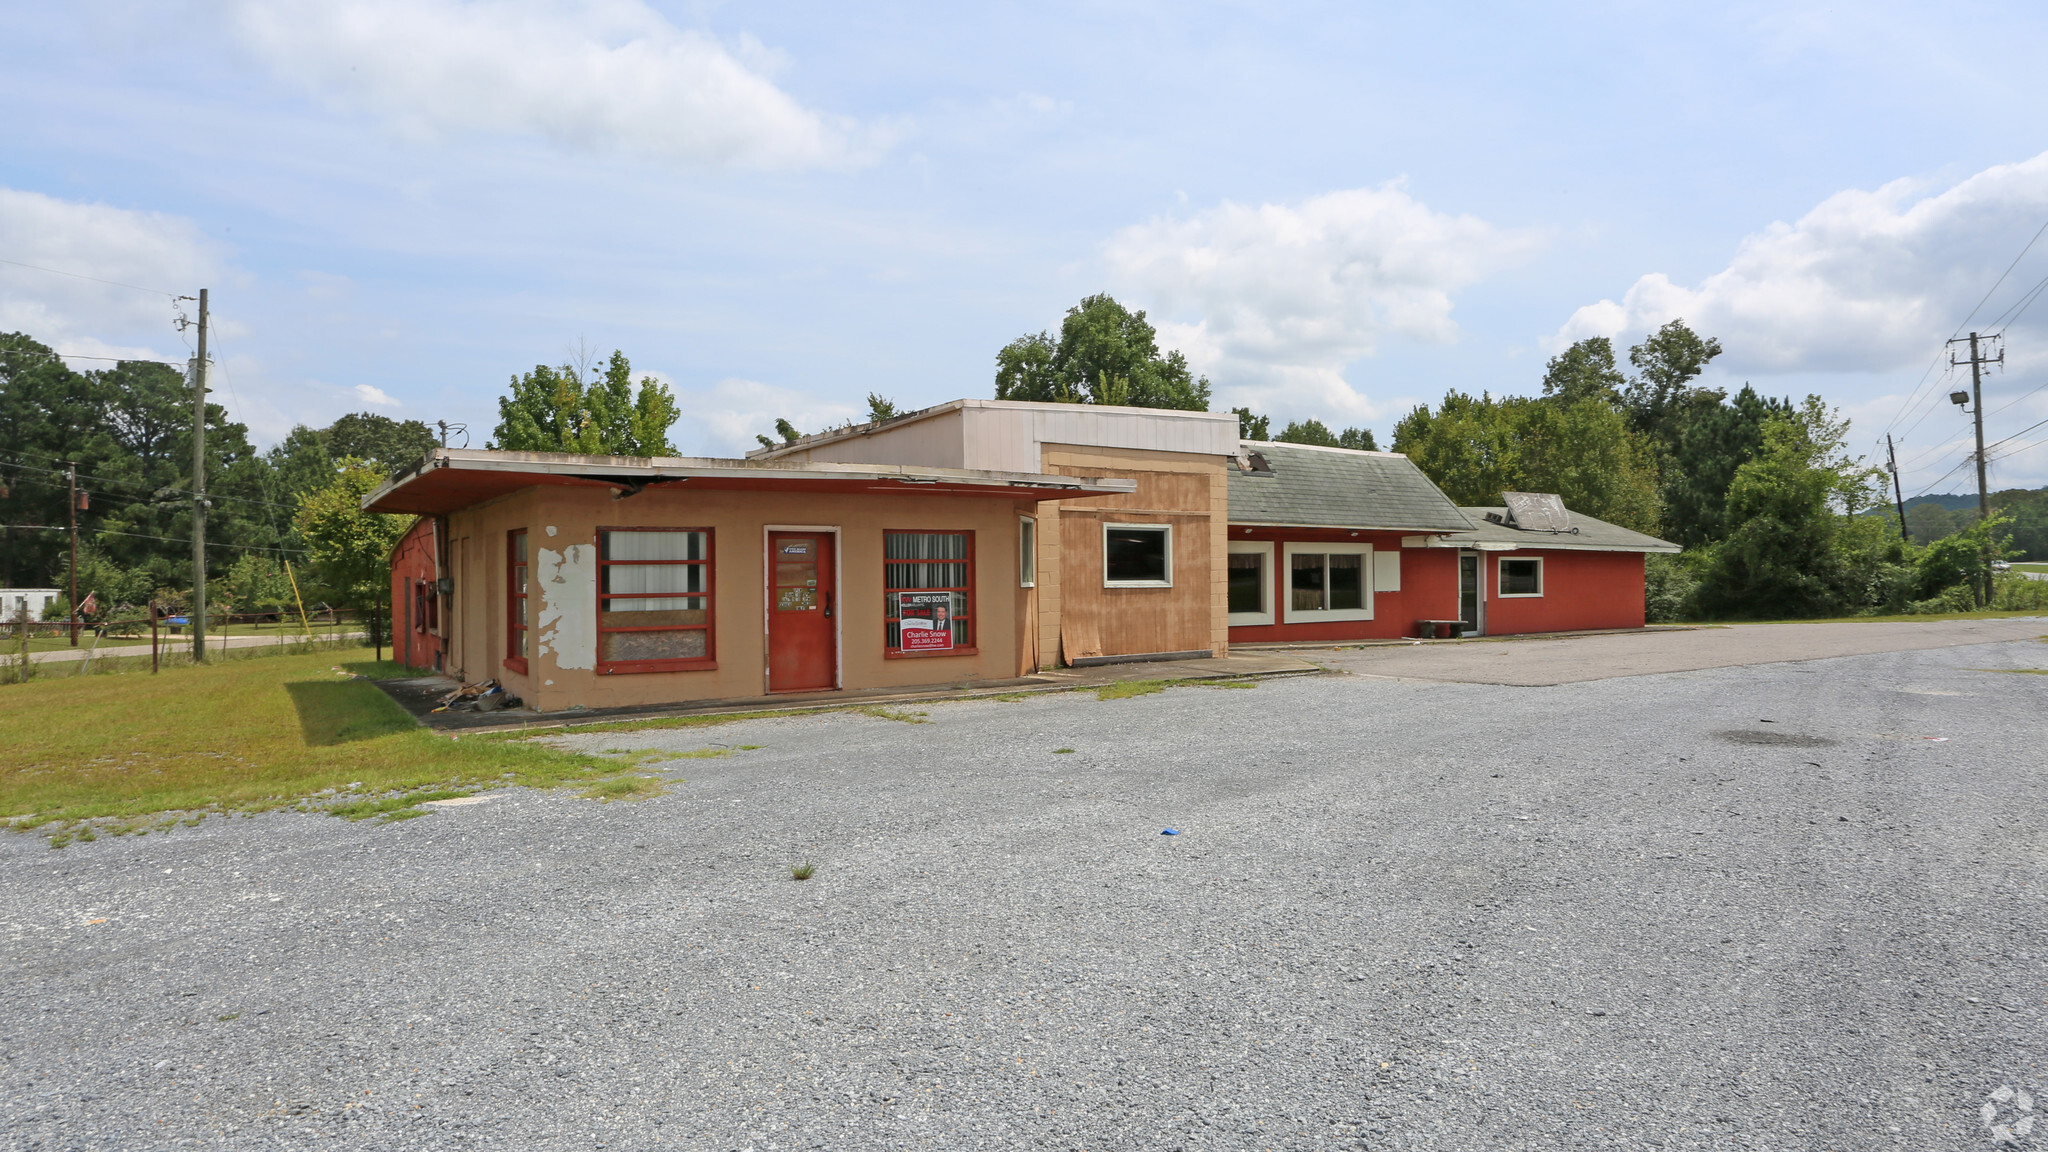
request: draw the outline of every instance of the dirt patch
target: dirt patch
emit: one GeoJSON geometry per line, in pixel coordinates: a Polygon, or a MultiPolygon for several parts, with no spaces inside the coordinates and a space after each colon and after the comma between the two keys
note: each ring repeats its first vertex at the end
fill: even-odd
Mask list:
{"type": "Polygon", "coordinates": [[[1715,733],[1719,738],[1730,743],[1758,746],[1775,746],[1807,748],[1833,746],[1839,742],[1831,739],[1803,734],[1747,730],[1728,730],[1715,733]]]}

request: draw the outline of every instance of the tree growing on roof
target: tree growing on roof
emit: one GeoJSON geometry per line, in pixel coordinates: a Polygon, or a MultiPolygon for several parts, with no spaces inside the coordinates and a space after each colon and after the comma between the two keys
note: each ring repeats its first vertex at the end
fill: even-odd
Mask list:
{"type": "Polygon", "coordinates": [[[509,394],[499,399],[500,420],[487,447],[503,450],[560,452],[645,457],[677,455],[666,434],[681,413],[670,389],[652,376],[641,377],[636,394],[630,363],[621,351],[613,351],[601,375],[585,365],[565,364],[555,368],[539,364],[530,372],[512,378],[509,394]]]}
{"type": "Polygon", "coordinates": [[[996,399],[1072,403],[1116,403],[1141,407],[1204,411],[1209,405],[1210,387],[1207,377],[1195,377],[1180,351],[1160,352],[1156,330],[1143,311],[1132,311],[1105,293],[1086,297],[1067,312],[1056,341],[1049,332],[1023,335],[998,351],[995,387],[996,399]]]}

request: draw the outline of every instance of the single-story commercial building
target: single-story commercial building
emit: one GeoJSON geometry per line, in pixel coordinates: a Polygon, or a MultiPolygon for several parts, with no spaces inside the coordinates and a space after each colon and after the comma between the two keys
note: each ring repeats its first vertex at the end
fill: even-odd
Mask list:
{"type": "Polygon", "coordinates": [[[1641,626],[1643,553],[1675,547],[1578,516],[1570,532],[1542,531],[1456,507],[1402,455],[1240,441],[1234,414],[963,399],[885,421],[829,431],[734,459],[661,459],[438,449],[367,496],[366,509],[421,517],[391,553],[393,630],[398,658],[472,681],[494,678],[541,711],[1008,679],[1055,666],[1224,655],[1233,644],[1407,636],[1420,621],[1470,619],[1474,630],[1641,626]],[[1523,569],[1470,568],[1476,604],[1463,613],[1460,582],[1471,558],[1499,551],[1535,561],[1535,594],[1523,569]]]}

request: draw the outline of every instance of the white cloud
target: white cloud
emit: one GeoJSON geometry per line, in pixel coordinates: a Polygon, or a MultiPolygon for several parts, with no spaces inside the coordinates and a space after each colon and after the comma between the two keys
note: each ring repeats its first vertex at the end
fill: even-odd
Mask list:
{"type": "Polygon", "coordinates": [[[759,446],[756,435],[774,436],[774,420],[787,417],[802,432],[810,433],[864,418],[866,409],[821,400],[804,392],[739,378],[728,378],[706,388],[676,390],[684,415],[671,432],[671,439],[685,455],[739,456],[759,446]]]}
{"type": "MultiPolygon", "coordinates": [[[[2048,153],[2021,163],[1995,166],[1934,194],[1919,180],[1897,180],[1873,191],[1847,190],[1831,196],[1793,224],[1776,223],[1742,241],[1728,267],[1687,288],[1660,272],[1643,275],[1619,301],[1605,300],[1579,308],[1549,342],[1554,348],[1594,335],[1632,339],[1680,316],[1700,332],[1718,337],[1728,351],[1717,367],[1740,372],[1919,370],[2048,215],[2048,153]]],[[[1978,320],[1990,320],[2029,278],[2022,267],[1978,320]]]]}
{"type": "Polygon", "coordinates": [[[1121,283],[1158,308],[1162,345],[1179,348],[1218,386],[1219,398],[1288,411],[1333,413],[1350,419],[1384,416],[1393,405],[1361,395],[1343,377],[1344,366],[1372,353],[1389,334],[1430,342],[1450,342],[1459,331],[1451,316],[1454,293],[1529,255],[1541,242],[1534,232],[1502,229],[1472,216],[1436,213],[1394,181],[1379,186],[1327,193],[1294,205],[1226,203],[1185,219],[1157,219],[1125,229],[1107,243],[1107,261],[1121,283]]]}
{"type": "Polygon", "coordinates": [[[354,394],[362,403],[382,407],[402,407],[401,403],[377,387],[366,384],[355,384],[352,390],[354,394]]]}
{"type": "Polygon", "coordinates": [[[0,264],[0,331],[21,331],[60,351],[85,355],[184,360],[188,354],[175,336],[172,294],[185,295],[220,276],[222,268],[213,248],[191,221],[175,216],[58,199],[35,192],[0,188],[0,251],[11,264],[0,264]]]}
{"type": "Polygon", "coordinates": [[[778,168],[834,163],[847,159],[848,128],[802,106],[763,74],[773,57],[749,40],[732,52],[709,36],[677,27],[637,0],[242,0],[236,21],[243,41],[278,77],[338,105],[382,115],[407,135],[427,139],[470,131],[533,135],[570,147],[638,151],[691,162],[778,168]]]}

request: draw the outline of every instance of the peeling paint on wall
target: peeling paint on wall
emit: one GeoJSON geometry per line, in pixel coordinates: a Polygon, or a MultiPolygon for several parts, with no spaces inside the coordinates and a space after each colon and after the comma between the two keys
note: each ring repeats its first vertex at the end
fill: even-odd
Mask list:
{"type": "Polygon", "coordinates": [[[594,669],[596,653],[596,562],[594,546],[570,544],[560,553],[544,548],[537,550],[536,565],[541,603],[535,622],[538,631],[539,653],[552,656],[558,669],[594,669]]]}

